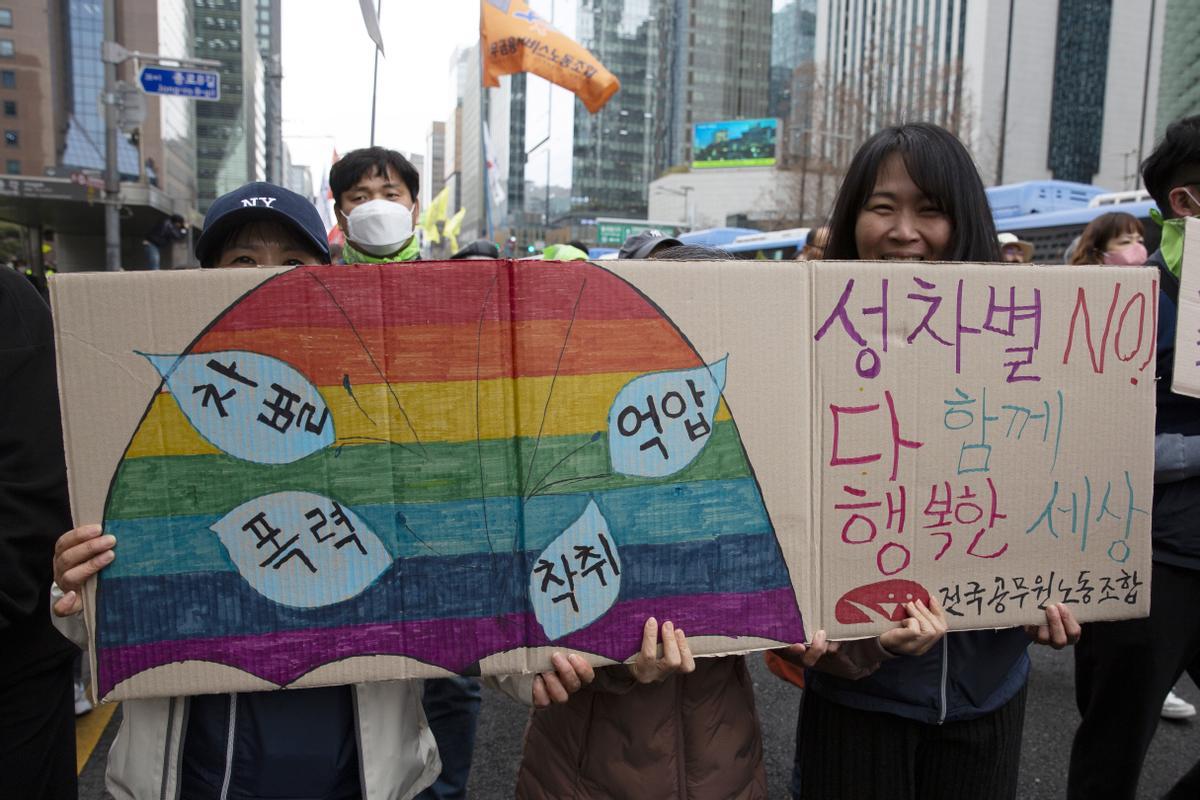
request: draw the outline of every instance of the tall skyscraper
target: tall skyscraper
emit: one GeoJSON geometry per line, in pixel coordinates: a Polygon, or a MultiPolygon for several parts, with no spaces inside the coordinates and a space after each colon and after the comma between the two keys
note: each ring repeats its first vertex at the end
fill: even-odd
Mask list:
{"type": "Polygon", "coordinates": [[[265,110],[266,180],[281,184],[285,182],[284,154],[282,140],[282,64],[281,60],[282,40],[282,29],[281,24],[282,0],[255,0],[255,36],[265,72],[264,81],[265,110]]]}
{"type": "Polygon", "coordinates": [[[422,173],[420,191],[422,208],[427,208],[433,197],[437,195],[445,185],[446,137],[446,122],[436,121],[431,124],[430,129],[426,137],[426,147],[422,173]]]}
{"type": "Polygon", "coordinates": [[[764,117],[768,115],[772,42],[772,0],[667,0],[658,11],[667,19],[663,49],[669,56],[665,119],[670,122],[665,134],[666,150],[659,159],[659,171],[673,165],[691,163],[692,126],[697,123],[764,117]]]}
{"type": "Polygon", "coordinates": [[[796,154],[810,124],[809,111],[811,100],[811,90],[815,75],[816,0],[788,0],[785,4],[773,13],[768,107],[767,116],[780,119],[784,129],[781,144],[787,157],[796,154]]]}
{"type": "Polygon", "coordinates": [[[249,181],[265,179],[267,164],[267,120],[266,71],[260,54],[257,30],[255,0],[195,0],[195,57],[220,60],[221,96],[220,101],[201,103],[197,108],[198,197],[201,209],[205,211],[215,198],[249,181]]]}
{"type": "Polygon", "coordinates": [[[1167,125],[1179,118],[1200,114],[1200,15],[1193,0],[1157,0],[1166,6],[1163,39],[1155,139],[1160,138],[1167,125]]]}
{"type": "MultiPolygon", "coordinates": [[[[63,165],[102,170],[105,166],[105,122],[99,99],[104,90],[104,66],[100,58],[101,43],[104,39],[104,3],[100,0],[68,0],[63,6],[68,62],[63,70],[63,88],[69,98],[66,133],[61,160],[63,165]]],[[[124,137],[118,137],[118,168],[122,176],[132,177],[139,174],[138,150],[124,137]]]]}
{"type": "Polygon", "coordinates": [[[646,187],[656,174],[656,113],[665,107],[662,4],[652,0],[580,0],[576,20],[576,39],[620,79],[622,89],[598,112],[592,115],[580,102],[574,102],[574,159],[571,188],[572,212],[594,215],[645,217],[647,208],[646,187]]]}
{"type": "Polygon", "coordinates": [[[453,133],[454,149],[454,162],[450,160],[449,145],[446,156],[446,180],[454,185],[452,203],[448,205],[448,210],[466,209],[461,228],[465,237],[486,229],[486,210],[484,206],[484,167],[482,153],[482,114],[484,114],[481,82],[479,49],[477,45],[457,51],[451,59],[452,82],[457,92],[452,116],[453,132],[447,124],[448,143],[453,133]]]}
{"type": "Polygon", "coordinates": [[[928,120],[952,129],[968,144],[987,184],[1054,178],[1092,183],[1116,190],[1137,187],[1136,163],[1152,147],[1166,2],[1137,0],[1014,0],[980,3],[963,0],[817,0],[816,81],[814,89],[812,144],[819,157],[844,165],[857,145],[878,128],[903,120],[928,120]],[[1120,31],[1120,47],[1112,36],[1120,31]]]}

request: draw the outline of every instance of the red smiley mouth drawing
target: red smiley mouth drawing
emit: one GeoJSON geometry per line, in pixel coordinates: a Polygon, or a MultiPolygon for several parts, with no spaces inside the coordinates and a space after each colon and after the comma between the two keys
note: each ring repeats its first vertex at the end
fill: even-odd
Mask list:
{"type": "Polygon", "coordinates": [[[930,598],[926,589],[914,581],[899,579],[891,579],[861,586],[846,592],[838,601],[835,607],[835,618],[841,624],[860,624],[874,622],[899,622],[906,618],[905,603],[921,600],[926,606],[930,606],[930,598]]]}

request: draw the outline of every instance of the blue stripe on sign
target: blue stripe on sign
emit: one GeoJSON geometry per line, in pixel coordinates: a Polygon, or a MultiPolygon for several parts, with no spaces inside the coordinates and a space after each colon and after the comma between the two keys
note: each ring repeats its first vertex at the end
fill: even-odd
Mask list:
{"type": "MultiPolygon", "coordinates": [[[[104,577],[99,587],[100,645],[109,647],[188,638],[247,635],[308,628],[327,628],[380,622],[533,613],[527,594],[531,569],[539,552],[517,555],[506,553],[414,558],[398,561],[359,596],[330,606],[305,610],[275,604],[258,594],[237,573],[185,574],[131,578],[104,577]]],[[[766,591],[791,585],[789,574],[773,534],[723,535],[698,541],[651,545],[617,545],[622,566],[620,601],[677,595],[766,591]]]]}
{"type": "MultiPolygon", "coordinates": [[[[525,502],[526,549],[541,551],[582,514],[590,497],[595,499],[616,538],[627,544],[668,544],[729,534],[768,533],[771,529],[754,479],[749,478],[725,481],[706,481],[641,487],[589,494],[541,495],[525,502]]],[[[489,551],[511,552],[520,527],[518,498],[488,498],[486,528],[480,500],[444,503],[351,507],[381,539],[393,558],[470,554],[489,551]]],[[[118,539],[117,559],[103,573],[110,578],[196,573],[237,572],[211,527],[219,519],[214,516],[185,517],[113,520],[105,528],[118,539]]]]}

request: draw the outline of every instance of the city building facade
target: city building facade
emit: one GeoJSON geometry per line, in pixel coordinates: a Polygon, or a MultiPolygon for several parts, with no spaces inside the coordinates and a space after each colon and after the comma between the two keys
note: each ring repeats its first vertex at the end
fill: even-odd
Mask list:
{"type": "MultiPolygon", "coordinates": [[[[0,9],[0,117],[5,136],[3,170],[6,175],[0,186],[0,220],[23,228],[28,260],[36,266],[43,258],[60,270],[104,268],[103,175],[106,164],[105,123],[101,98],[105,82],[100,43],[106,39],[105,3],[100,0],[12,0],[0,9]]],[[[140,122],[116,135],[120,182],[122,264],[134,269],[145,265],[142,237],[168,214],[179,213],[194,224],[201,222],[196,206],[195,100],[143,95],[145,114],[140,122]]],[[[192,57],[192,0],[127,0],[119,4],[114,23],[116,40],[128,49],[175,58],[192,57]]],[[[127,84],[136,84],[138,64],[130,59],[117,68],[117,78],[127,84]]],[[[165,265],[187,263],[190,258],[185,242],[163,255],[165,265]]]]}
{"type": "Polygon", "coordinates": [[[221,96],[220,101],[197,103],[197,143],[198,201],[204,212],[215,198],[249,181],[264,180],[267,174],[267,74],[260,52],[255,0],[195,0],[194,34],[194,56],[220,62],[221,96]]]}
{"type": "Polygon", "coordinates": [[[814,100],[810,153],[817,159],[843,166],[859,143],[880,127],[903,120],[930,120],[951,129],[969,145],[987,185],[1053,178],[1097,184],[1114,190],[1137,188],[1137,162],[1153,148],[1165,13],[1170,3],[1160,0],[1012,0],[978,3],[961,0],[818,0],[814,100]]]}

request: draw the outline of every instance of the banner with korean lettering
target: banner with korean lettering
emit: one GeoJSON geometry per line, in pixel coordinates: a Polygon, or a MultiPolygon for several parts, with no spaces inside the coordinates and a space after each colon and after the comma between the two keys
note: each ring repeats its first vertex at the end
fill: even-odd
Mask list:
{"type": "Polygon", "coordinates": [[[813,266],[814,419],[820,443],[814,503],[819,522],[822,615],[834,636],[877,631],[905,617],[904,602],[936,596],[956,627],[993,627],[1035,621],[1046,603],[1067,603],[1079,619],[1130,616],[1148,609],[1150,552],[1147,536],[1152,498],[1153,393],[1157,312],[1157,272],[1134,269],[1006,268],[928,264],[819,264],[813,266]]]}
{"type": "Polygon", "coordinates": [[[80,523],[99,522],[120,541],[116,559],[84,591],[97,695],[106,699],[326,685],[461,673],[500,674],[545,669],[553,649],[571,649],[599,663],[636,656],[646,616],[673,621],[687,632],[698,655],[740,652],[803,640],[820,628],[851,639],[897,624],[908,598],[939,598],[957,629],[1037,623],[1046,603],[1067,602],[1082,621],[1138,616],[1148,609],[1158,274],[1154,270],[900,263],[427,261],[399,271],[380,265],[61,276],[51,283],[73,514],[80,523]]]}
{"type": "Polygon", "coordinates": [[[556,29],[546,20],[534,12],[524,0],[481,0],[480,43],[482,50],[482,78],[484,87],[499,87],[499,76],[521,72],[530,72],[574,93],[591,113],[598,112],[620,88],[620,82],[592,53],[556,29]]]}

